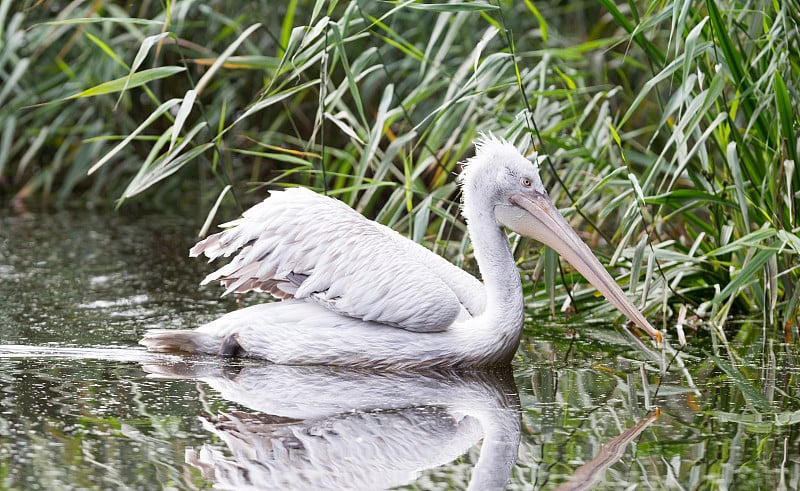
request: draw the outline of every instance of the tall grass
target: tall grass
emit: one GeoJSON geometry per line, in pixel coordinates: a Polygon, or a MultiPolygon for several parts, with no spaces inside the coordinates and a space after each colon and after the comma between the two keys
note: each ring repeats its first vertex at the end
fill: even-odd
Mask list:
{"type": "MultiPolygon", "coordinates": [[[[222,1],[148,1],[126,11],[114,2],[0,2],[0,108],[0,189],[9,197],[106,202],[191,200],[217,213],[217,206],[240,208],[265,196],[262,188],[298,184],[337,196],[363,212],[462,262],[469,257],[469,245],[457,214],[456,164],[471,152],[470,140],[489,131],[549,155],[541,170],[552,197],[606,261],[648,314],[672,330],[681,311],[680,326],[702,317],[715,337],[731,313],[762,312],[771,331],[797,336],[800,176],[795,168],[800,144],[798,10],[795,2],[712,1],[541,4],[532,2],[397,2],[249,1],[232,7],[222,1]]],[[[540,246],[514,240],[532,303],[555,312],[576,306],[601,314],[605,309],[578,274],[560,270],[556,255],[540,246]]]]}

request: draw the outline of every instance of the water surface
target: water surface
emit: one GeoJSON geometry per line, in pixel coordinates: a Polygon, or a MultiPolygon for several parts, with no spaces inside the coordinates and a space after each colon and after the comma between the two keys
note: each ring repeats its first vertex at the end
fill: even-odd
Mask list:
{"type": "Polygon", "coordinates": [[[690,345],[678,355],[639,345],[604,322],[562,324],[530,319],[517,359],[509,370],[407,374],[326,368],[283,367],[252,361],[223,361],[214,358],[147,354],[136,343],[147,328],[192,328],[238,306],[235,298],[218,299],[219,290],[197,286],[209,266],[186,256],[200,222],[158,215],[135,218],[76,212],[22,217],[0,214],[0,489],[194,489],[210,487],[272,489],[467,489],[491,489],[508,482],[507,489],[653,488],[678,489],[797,489],[800,484],[800,374],[795,346],[787,345],[752,322],[729,328],[730,339],[748,339],[748,343],[725,345],[711,332],[690,333],[690,345]]]}

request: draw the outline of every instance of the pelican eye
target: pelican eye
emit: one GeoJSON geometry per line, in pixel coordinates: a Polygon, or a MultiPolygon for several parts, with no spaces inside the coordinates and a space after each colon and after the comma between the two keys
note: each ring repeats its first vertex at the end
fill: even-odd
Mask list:
{"type": "Polygon", "coordinates": [[[523,176],[520,180],[521,185],[525,187],[531,187],[532,183],[531,179],[524,177],[523,176]]]}

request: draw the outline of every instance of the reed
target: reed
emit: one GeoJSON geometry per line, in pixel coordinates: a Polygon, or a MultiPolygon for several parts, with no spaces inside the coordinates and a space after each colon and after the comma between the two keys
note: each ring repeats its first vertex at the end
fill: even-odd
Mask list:
{"type": "MultiPolygon", "coordinates": [[[[533,2],[463,2],[443,3],[339,1],[239,2],[146,1],[127,11],[114,2],[0,1],[0,192],[7,199],[64,203],[77,199],[92,203],[155,202],[167,207],[188,201],[228,216],[264,196],[263,188],[301,184],[337,196],[368,215],[463,262],[470,256],[460,219],[454,175],[478,133],[490,131],[549,155],[541,170],[553,198],[649,314],[671,328],[680,310],[705,321],[713,334],[732,314],[760,312],[773,335],[797,336],[800,289],[798,218],[800,200],[798,92],[800,79],[798,10],[794,2],[719,1],[538,4],[533,2]]],[[[578,275],[563,269],[553,252],[513,239],[533,304],[556,313],[575,306],[597,314],[607,310],[578,275]]]]}

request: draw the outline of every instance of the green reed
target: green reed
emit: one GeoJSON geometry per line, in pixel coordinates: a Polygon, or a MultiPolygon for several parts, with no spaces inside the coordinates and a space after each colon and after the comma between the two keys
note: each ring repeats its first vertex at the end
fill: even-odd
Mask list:
{"type": "MultiPolygon", "coordinates": [[[[227,2],[147,1],[127,10],[113,2],[69,3],[0,1],[0,194],[18,202],[156,203],[168,208],[179,202],[198,202],[205,208],[228,217],[265,195],[264,188],[301,184],[332,195],[461,263],[470,260],[454,177],[479,132],[491,132],[548,155],[540,169],[554,199],[643,309],[669,329],[701,319],[714,331],[733,313],[761,312],[772,333],[796,335],[800,307],[798,213],[800,200],[798,92],[800,77],[798,9],[793,1],[573,2],[557,7],[530,2],[395,2],[251,1],[231,7],[227,2]]],[[[609,310],[577,274],[561,269],[557,256],[541,246],[513,239],[532,304],[556,313],[576,306],[599,314],[609,310]]]]}

